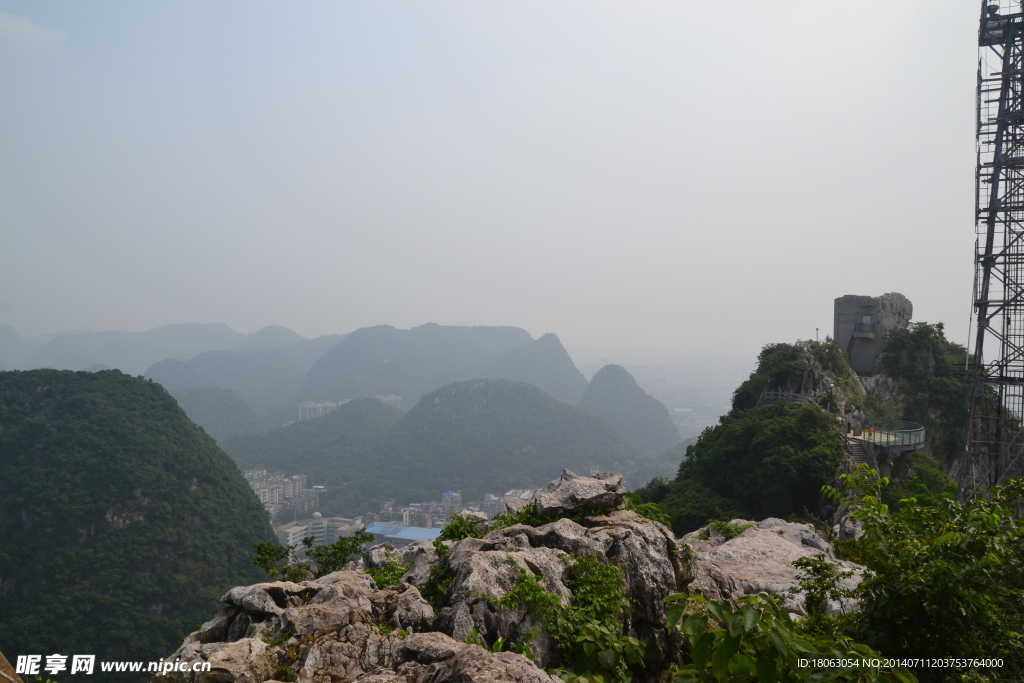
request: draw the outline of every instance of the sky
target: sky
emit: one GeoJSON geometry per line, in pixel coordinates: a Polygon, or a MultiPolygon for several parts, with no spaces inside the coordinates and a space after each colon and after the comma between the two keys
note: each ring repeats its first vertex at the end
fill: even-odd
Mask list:
{"type": "Polygon", "coordinates": [[[914,302],[914,319],[946,323],[948,337],[966,343],[972,282],[977,2],[964,0],[735,0],[731,2],[563,1],[409,2],[0,2],[0,321],[27,335],[78,329],[140,331],[172,322],[222,322],[244,333],[277,323],[310,337],[378,324],[516,325],[535,336],[555,331],[578,363],[598,358],[627,363],[672,363],[701,353],[752,358],[764,344],[830,334],[834,297],[900,291],[914,302]]]}

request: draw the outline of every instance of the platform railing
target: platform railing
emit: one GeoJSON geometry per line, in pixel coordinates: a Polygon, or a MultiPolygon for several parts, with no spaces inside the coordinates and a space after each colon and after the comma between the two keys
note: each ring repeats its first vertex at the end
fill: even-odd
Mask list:
{"type": "Polygon", "coordinates": [[[862,433],[854,437],[884,448],[895,448],[904,449],[917,448],[923,446],[925,441],[925,430],[923,426],[916,423],[898,420],[867,417],[862,420],[862,433]]]}

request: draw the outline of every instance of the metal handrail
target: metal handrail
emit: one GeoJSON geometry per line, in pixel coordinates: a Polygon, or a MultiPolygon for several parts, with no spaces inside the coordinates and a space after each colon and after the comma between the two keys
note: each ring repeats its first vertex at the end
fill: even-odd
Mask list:
{"type": "Polygon", "coordinates": [[[894,448],[917,447],[924,445],[925,439],[925,427],[919,424],[900,420],[866,417],[861,422],[862,434],[854,437],[885,448],[894,448]]]}
{"type": "Polygon", "coordinates": [[[765,390],[762,393],[755,407],[760,407],[766,404],[778,402],[787,402],[817,405],[816,401],[808,396],[792,392],[776,391],[769,391],[765,390]]]}

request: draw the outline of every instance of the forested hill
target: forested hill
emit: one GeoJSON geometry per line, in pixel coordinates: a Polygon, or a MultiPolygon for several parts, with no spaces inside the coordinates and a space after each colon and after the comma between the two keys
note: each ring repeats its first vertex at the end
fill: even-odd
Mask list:
{"type": "Polygon", "coordinates": [[[861,378],[852,370],[842,349],[833,340],[767,344],[759,355],[757,368],[734,393],[732,411],[688,448],[674,481],[656,481],[640,492],[646,501],[657,502],[671,515],[676,533],[688,533],[712,520],[747,519],[832,514],[820,495],[821,485],[834,483],[836,472],[845,455],[840,416],[909,420],[925,425],[925,448],[879,459],[880,473],[893,481],[884,494],[884,502],[896,509],[911,496],[923,505],[935,505],[957,493],[947,473],[963,450],[963,435],[967,417],[968,389],[960,370],[967,351],[945,339],[942,324],[913,323],[907,328],[889,332],[875,375],[861,378]],[[813,399],[814,404],[772,403],[758,407],[758,400],[765,389],[799,393],[813,399]]]}
{"type": "Polygon", "coordinates": [[[244,469],[258,465],[283,470],[286,474],[304,472],[331,486],[333,492],[322,501],[324,513],[359,514],[378,509],[379,501],[391,498],[404,502],[435,499],[446,490],[461,490],[465,501],[485,493],[540,486],[559,475],[563,467],[587,473],[591,465],[605,471],[620,470],[639,457],[602,419],[557,400],[532,385],[506,380],[473,380],[450,384],[426,395],[405,416],[373,399],[350,401],[327,416],[260,435],[237,436],[224,441],[223,447],[244,469]]]}
{"type": "Polygon", "coordinates": [[[172,392],[172,395],[189,417],[218,442],[234,434],[247,434],[266,431],[275,425],[267,425],[268,420],[260,416],[244,401],[230,389],[199,387],[193,387],[172,392]]]}
{"type": "Polygon", "coordinates": [[[513,327],[457,327],[428,324],[407,330],[401,330],[385,325],[356,330],[331,349],[312,367],[299,391],[298,400],[323,398],[343,399],[392,394],[402,396],[404,407],[414,406],[422,395],[451,382],[482,376],[481,371],[487,362],[499,354],[515,347],[531,344],[533,340],[525,330],[513,327]]]}
{"type": "Polygon", "coordinates": [[[280,471],[290,475],[301,473],[309,477],[309,484],[321,484],[334,487],[353,480],[355,473],[367,458],[377,460],[395,425],[403,416],[402,411],[371,398],[349,401],[331,413],[320,418],[299,422],[261,434],[240,434],[226,439],[221,445],[243,470],[259,466],[272,471],[280,471]]]}
{"type": "Polygon", "coordinates": [[[642,453],[651,456],[661,455],[680,442],[680,436],[666,407],[658,400],[645,392],[626,369],[619,365],[605,365],[594,376],[577,406],[600,417],[613,427],[620,436],[642,453]]]}
{"type": "Polygon", "coordinates": [[[570,404],[576,404],[586,391],[588,384],[586,379],[576,367],[557,336],[552,333],[547,333],[531,343],[509,349],[491,359],[480,376],[497,379],[508,379],[532,384],[540,388],[555,398],[570,404]]]}
{"type": "MultiPolygon", "coordinates": [[[[231,460],[186,415],[159,384],[111,371],[93,373],[47,370],[0,373],[0,605],[0,642],[8,653],[93,653],[101,660],[152,660],[155,653],[171,652],[183,637],[217,610],[219,598],[227,588],[256,581],[260,575],[250,562],[252,544],[273,538],[264,511],[231,460]]],[[[105,676],[97,671],[95,680],[133,680],[123,674],[105,676]]]]}

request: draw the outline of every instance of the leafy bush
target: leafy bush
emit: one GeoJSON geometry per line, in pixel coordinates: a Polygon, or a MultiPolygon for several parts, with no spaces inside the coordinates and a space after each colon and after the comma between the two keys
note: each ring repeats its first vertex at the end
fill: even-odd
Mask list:
{"type": "Polygon", "coordinates": [[[364,571],[373,578],[378,588],[383,588],[400,584],[402,577],[412,565],[412,563],[403,563],[390,557],[384,567],[379,568],[367,567],[364,571]]]}
{"type": "MultiPolygon", "coordinates": [[[[719,521],[713,521],[708,526],[719,532],[726,541],[730,541],[738,536],[744,531],[755,525],[753,523],[739,524],[733,524],[729,522],[719,521]]],[[[706,541],[711,538],[707,531],[701,533],[700,538],[701,541],[706,541]]]]}
{"type": "Polygon", "coordinates": [[[282,546],[271,543],[258,543],[253,545],[256,553],[251,562],[264,570],[270,578],[282,577],[286,581],[300,581],[318,578],[339,570],[345,565],[359,556],[364,545],[374,540],[372,535],[361,529],[352,536],[341,538],[333,544],[314,547],[314,537],[305,537],[302,542],[304,552],[314,561],[313,565],[300,561],[296,554],[297,545],[282,546]]]}
{"type": "Polygon", "coordinates": [[[658,477],[636,492],[641,499],[658,505],[671,520],[670,526],[678,537],[704,526],[714,519],[733,519],[746,514],[737,501],[719,495],[710,488],[699,481],[687,479],[668,482],[658,477]]]}
{"type": "MultiPolygon", "coordinates": [[[[864,533],[858,540],[838,546],[845,557],[855,557],[872,571],[858,589],[861,605],[846,631],[891,656],[946,657],[952,652],[972,652],[971,656],[1004,658],[1004,667],[987,673],[1002,678],[1024,675],[1024,523],[1019,515],[1024,479],[1013,479],[989,491],[989,496],[962,503],[947,498],[934,506],[920,506],[912,499],[902,501],[901,509],[890,516],[888,506],[881,502],[880,492],[889,482],[875,479],[875,472],[864,467],[841,479],[854,511],[850,515],[863,524],[864,533]]],[[[936,671],[924,670],[921,679],[938,680],[936,671]]],[[[826,487],[827,495],[839,500],[840,492],[826,487]]]]}
{"type": "Polygon", "coordinates": [[[671,526],[672,520],[658,504],[653,502],[643,502],[642,497],[637,493],[631,492],[626,494],[625,498],[626,504],[626,509],[634,512],[646,518],[666,525],[671,526]]]}
{"type": "Polygon", "coordinates": [[[566,681],[585,683],[589,681],[627,683],[633,678],[629,666],[643,666],[644,643],[622,634],[622,619],[628,604],[624,593],[622,571],[613,564],[602,562],[599,556],[571,555],[565,582],[573,596],[570,604],[563,607],[561,597],[543,588],[543,577],[522,569],[513,589],[494,602],[501,609],[525,607],[537,622],[545,625],[561,655],[564,666],[554,672],[566,681]]]}
{"type": "Polygon", "coordinates": [[[806,363],[801,359],[801,351],[796,345],[784,343],[767,344],[759,354],[757,369],[734,391],[732,415],[755,407],[764,390],[781,390],[794,391],[798,390],[807,369],[806,363]]]}
{"type": "Polygon", "coordinates": [[[909,670],[897,668],[849,666],[819,667],[814,662],[819,659],[857,661],[881,659],[881,655],[870,648],[842,636],[807,636],[769,594],[740,597],[736,611],[721,603],[705,601],[700,595],[676,594],[665,598],[665,602],[675,602],[666,615],[670,630],[680,625],[684,636],[684,652],[688,662],[676,671],[672,683],[780,682],[811,681],[817,683],[831,681],[882,681],[890,683],[912,683],[917,680],[909,670]],[[810,661],[804,666],[800,660],[810,661]]]}

